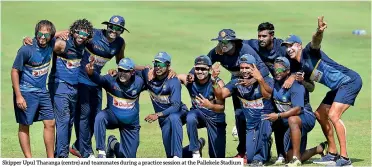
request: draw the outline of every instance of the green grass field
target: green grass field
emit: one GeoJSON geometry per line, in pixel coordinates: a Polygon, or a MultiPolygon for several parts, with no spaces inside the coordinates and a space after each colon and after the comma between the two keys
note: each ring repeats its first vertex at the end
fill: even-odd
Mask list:
{"type": "MultiPolygon", "coordinates": [[[[34,26],[40,19],[48,19],[54,22],[58,30],[66,29],[75,19],[86,18],[91,21],[96,28],[104,28],[101,22],[107,20],[114,14],[120,14],[126,18],[126,27],[132,32],[123,34],[127,42],[125,56],[131,58],[138,64],[150,64],[155,54],[159,51],[166,51],[172,55],[172,68],[178,73],[187,73],[192,66],[194,58],[201,54],[206,54],[217,43],[209,41],[223,28],[231,28],[235,30],[238,36],[245,39],[256,38],[258,24],[265,21],[270,21],[275,25],[277,37],[284,38],[293,33],[301,36],[304,43],[308,43],[317,26],[317,16],[324,15],[328,26],[323,39],[322,48],[332,59],[356,71],[363,77],[363,87],[357,99],[356,105],[348,110],[343,116],[343,120],[347,128],[349,155],[356,166],[371,166],[371,101],[370,97],[371,93],[370,71],[371,67],[371,38],[370,34],[371,24],[371,7],[370,2],[2,2],[1,35],[2,40],[1,65],[1,91],[1,157],[23,157],[18,141],[17,133],[18,127],[15,121],[13,106],[10,73],[11,67],[18,49],[21,45],[23,36],[32,36],[34,32],[34,26]],[[369,35],[361,36],[356,36],[351,33],[355,29],[366,29],[369,35]]],[[[140,144],[138,151],[138,157],[165,157],[160,128],[157,123],[149,124],[143,121],[144,117],[154,112],[147,92],[142,94],[140,102],[141,106],[141,119],[140,144]]],[[[31,134],[32,152],[34,157],[46,157],[43,144],[42,131],[43,127],[42,123],[35,123],[31,128],[31,134]]],[[[227,120],[227,143],[226,156],[230,157],[235,155],[237,143],[231,136],[231,130],[234,125],[234,113],[232,107],[232,101],[228,99],[226,108],[227,120]]],[[[312,147],[325,140],[318,123],[308,136],[308,147],[312,147]]],[[[328,89],[317,83],[315,92],[311,94],[311,104],[315,110],[328,89]]],[[[185,87],[182,91],[183,102],[190,106],[190,100],[185,87]]],[[[102,71],[115,67],[115,61],[110,61],[102,71]]],[[[229,73],[223,69],[221,75],[228,82],[229,73]]],[[[189,144],[185,126],[184,126],[184,145],[189,144]]],[[[198,135],[206,138],[206,129],[201,129],[198,135]]],[[[114,130],[107,133],[119,136],[118,131],[114,130]]],[[[204,155],[207,155],[207,146],[204,150],[204,155]]],[[[276,156],[275,146],[273,149],[274,156],[276,156]]],[[[71,140],[75,140],[74,134],[71,140]]]]}

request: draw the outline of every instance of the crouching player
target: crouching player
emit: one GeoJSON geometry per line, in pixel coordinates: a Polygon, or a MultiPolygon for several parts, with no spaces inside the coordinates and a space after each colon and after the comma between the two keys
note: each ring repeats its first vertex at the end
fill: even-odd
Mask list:
{"type": "Polygon", "coordinates": [[[238,95],[246,120],[246,148],[247,162],[255,166],[261,166],[271,158],[269,158],[270,148],[270,138],[272,131],[271,126],[271,122],[263,119],[264,115],[272,113],[274,108],[270,99],[273,87],[273,79],[269,77],[262,77],[256,66],[256,60],[252,55],[246,54],[239,58],[241,78],[232,79],[224,88],[220,88],[216,81],[214,84],[214,91],[218,99],[224,99],[230,96],[234,93],[238,95]],[[253,78],[258,81],[250,86],[243,86],[241,80],[244,79],[249,79],[253,78]]]}
{"type": "Polygon", "coordinates": [[[144,87],[144,83],[143,79],[135,74],[134,63],[130,58],[123,58],[118,65],[118,72],[115,78],[109,75],[101,76],[96,72],[94,70],[94,61],[92,61],[86,65],[86,70],[89,76],[92,81],[106,90],[107,94],[107,108],[96,115],[94,126],[94,133],[96,141],[96,149],[98,152],[98,158],[114,157],[114,155],[118,158],[135,158],[139,144],[139,132],[140,128],[139,121],[139,96],[144,87]],[[121,145],[113,135],[109,137],[106,150],[105,147],[106,129],[114,129],[119,127],[121,140],[121,145]]]}
{"type": "MultiPolygon", "coordinates": [[[[187,114],[186,122],[188,135],[190,143],[188,150],[184,151],[183,154],[183,158],[189,157],[187,151],[193,152],[191,157],[196,158],[201,158],[201,150],[205,142],[203,138],[198,140],[198,133],[197,129],[206,127],[208,135],[209,151],[209,158],[225,158],[226,142],[226,126],[224,109],[225,109],[224,100],[217,100],[214,94],[212,84],[213,86],[211,73],[210,75],[212,63],[209,57],[204,55],[196,58],[194,63],[195,79],[191,83],[187,81],[187,74],[179,74],[178,77],[182,84],[184,84],[188,90],[190,96],[192,100],[192,106],[190,110],[187,114]]],[[[224,85],[223,80],[219,80],[218,83],[222,88],[224,85]]]]}
{"type": "Polygon", "coordinates": [[[317,154],[322,154],[325,147],[325,143],[322,143],[316,147],[306,150],[307,138],[307,134],[312,130],[315,125],[315,121],[316,119],[314,114],[312,111],[309,103],[305,103],[305,97],[307,96],[304,86],[297,81],[295,81],[289,89],[283,88],[284,81],[290,76],[290,67],[289,60],[284,57],[279,57],[274,61],[275,78],[275,82],[273,92],[273,99],[279,113],[273,113],[265,115],[265,120],[276,121],[283,121],[283,125],[289,126],[284,136],[285,157],[287,162],[289,162],[286,166],[298,166],[313,156],[317,154]]]}

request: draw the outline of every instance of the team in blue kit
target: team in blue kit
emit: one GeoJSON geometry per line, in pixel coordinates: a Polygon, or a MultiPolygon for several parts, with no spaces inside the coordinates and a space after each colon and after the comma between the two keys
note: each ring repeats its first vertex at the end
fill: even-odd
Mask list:
{"type": "Polygon", "coordinates": [[[226,158],[226,120],[225,99],[231,96],[234,106],[235,124],[237,128],[239,140],[236,158],[244,158],[244,162],[256,166],[262,166],[270,161],[272,141],[271,135],[274,131],[277,150],[277,159],[274,165],[300,166],[314,155],[321,154],[322,158],[312,161],[317,164],[336,166],[352,166],[346,147],[346,128],[341,119],[342,114],[355,103],[356,98],[362,87],[362,80],[358,73],[332,60],[319,48],[327,25],[322,16],[318,18],[318,28],[307,45],[303,45],[299,36],[291,35],[284,40],[274,37],[275,32],[274,25],[268,22],[259,23],[257,30],[257,39],[243,40],[237,37],[233,29],[222,29],[212,41],[218,41],[217,46],[211,49],[207,54],[196,57],[191,71],[187,74],[177,74],[170,68],[172,62],[170,54],[166,52],[158,52],[153,59],[153,66],[136,66],[132,59],[124,57],[126,42],[120,35],[127,31],[124,17],[114,14],[109,20],[102,23],[108,27],[104,29],[94,29],[92,24],[86,19],[76,20],[67,31],[58,31],[50,21],[42,20],[35,26],[35,37],[23,39],[25,44],[18,51],[11,72],[15,117],[19,126],[18,135],[21,148],[25,157],[32,157],[30,145],[29,126],[38,121],[44,121],[44,139],[47,157],[68,158],[70,153],[81,158],[96,157],[92,145],[93,133],[96,140],[96,154],[98,158],[136,158],[140,140],[140,119],[150,123],[158,121],[167,158],[201,158],[203,149],[206,142],[204,138],[199,138],[198,129],[207,128],[209,158],[226,158]],[[310,94],[315,88],[314,81],[322,84],[330,89],[314,113],[310,103],[310,94]],[[318,120],[327,140],[314,147],[307,150],[307,138],[318,120]],[[148,91],[155,112],[140,118],[139,98],[144,89],[148,91]],[[115,56],[117,69],[109,71],[107,75],[101,75],[102,67],[115,56]],[[220,65],[231,73],[231,78],[226,84],[218,77],[220,65]],[[182,102],[181,95],[182,84],[186,88],[191,99],[190,109],[182,102]],[[113,135],[106,137],[106,129],[119,129],[120,141],[113,135]],[[186,125],[189,145],[183,147],[183,125],[186,125]],[[107,106],[102,110],[102,88],[106,90],[107,106]],[[76,141],[69,147],[73,124],[75,125],[76,141]],[[333,128],[335,128],[340,147],[340,153],[336,147],[333,128]],[[47,77],[49,80],[47,89],[46,83],[47,77]]]}

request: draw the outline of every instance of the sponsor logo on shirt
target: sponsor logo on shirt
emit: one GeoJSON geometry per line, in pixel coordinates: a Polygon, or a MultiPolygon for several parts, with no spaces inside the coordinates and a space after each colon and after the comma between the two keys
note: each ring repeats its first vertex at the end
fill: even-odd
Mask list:
{"type": "Polygon", "coordinates": [[[48,73],[49,70],[49,66],[47,66],[41,69],[36,70],[32,70],[32,75],[35,77],[40,77],[48,73]]]}
{"type": "Polygon", "coordinates": [[[264,108],[264,104],[263,103],[262,98],[250,101],[239,97],[240,101],[241,101],[244,108],[255,109],[262,109],[264,108]]]}
{"type": "Polygon", "coordinates": [[[113,99],[113,106],[120,109],[131,109],[133,108],[135,104],[135,100],[129,99],[120,98],[113,96],[112,95],[113,99]]]}

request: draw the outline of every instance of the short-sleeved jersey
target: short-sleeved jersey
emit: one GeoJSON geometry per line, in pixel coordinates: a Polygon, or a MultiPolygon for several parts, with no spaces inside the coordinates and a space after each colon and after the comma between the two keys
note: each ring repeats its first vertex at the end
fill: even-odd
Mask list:
{"type": "MultiPolygon", "coordinates": [[[[260,86],[257,82],[250,86],[246,87],[241,85],[237,85],[238,81],[238,79],[234,79],[229,82],[229,83],[225,85],[225,88],[229,89],[229,90],[231,94],[236,94],[240,101],[243,111],[247,117],[246,116],[247,125],[249,129],[254,128],[257,126],[263,117],[264,114],[268,114],[273,112],[274,111],[274,107],[271,99],[264,99],[261,93],[260,86]]],[[[274,83],[273,79],[268,76],[267,76],[265,77],[264,78],[265,82],[272,88],[274,83]]]]}
{"type": "Polygon", "coordinates": [[[95,62],[94,67],[95,65],[94,71],[100,74],[102,69],[105,64],[115,56],[118,55],[122,47],[125,42],[123,38],[119,36],[113,42],[109,42],[105,36],[106,30],[100,29],[94,29],[93,37],[91,41],[90,42],[86,44],[86,49],[87,53],[85,54],[84,55],[81,61],[81,66],[79,74],[79,83],[82,83],[93,86],[96,86],[89,78],[85,70],[85,66],[94,58],[95,62]]]}
{"type": "Polygon", "coordinates": [[[229,55],[225,54],[223,55],[219,55],[215,52],[215,48],[213,48],[208,54],[208,58],[209,56],[213,64],[216,62],[220,62],[222,66],[226,69],[232,74],[233,78],[239,76],[240,68],[239,63],[239,59],[242,55],[246,54],[250,54],[251,55],[256,59],[256,63],[257,67],[261,73],[264,77],[269,75],[269,70],[261,59],[259,55],[253,50],[251,46],[248,45],[243,43],[241,46],[236,48],[237,49],[234,55],[229,55]]]}
{"type": "Polygon", "coordinates": [[[164,116],[168,115],[173,112],[178,112],[183,104],[181,101],[181,83],[176,77],[169,79],[167,77],[163,78],[165,79],[159,80],[155,78],[153,80],[149,81],[147,80],[148,76],[149,69],[147,68],[140,72],[142,76],[142,77],[145,81],[146,89],[148,90],[155,112],[163,112],[164,116]]]}
{"type": "Polygon", "coordinates": [[[206,83],[202,84],[199,83],[196,77],[195,78],[195,82],[189,83],[185,86],[188,90],[191,100],[192,105],[191,109],[198,109],[208,116],[216,122],[225,122],[225,113],[218,113],[216,112],[201,106],[197,103],[195,98],[198,96],[200,97],[199,93],[200,94],[207,99],[211,101],[215,100],[215,94],[214,96],[213,86],[212,82],[209,76],[209,80],[206,83]]]}
{"type": "Polygon", "coordinates": [[[332,90],[338,89],[341,85],[353,79],[356,72],[353,71],[337,63],[328,57],[324,52],[319,49],[313,49],[310,47],[310,43],[303,49],[300,64],[301,62],[301,70],[305,72],[305,78],[313,81],[318,82],[326,86],[332,90]]]}
{"type": "Polygon", "coordinates": [[[118,81],[117,77],[113,77],[109,75],[101,76],[96,72],[94,72],[94,75],[90,77],[93,82],[102,87],[106,90],[107,94],[107,108],[111,110],[115,115],[122,123],[129,124],[139,121],[139,98],[140,94],[144,88],[144,82],[142,78],[136,75],[132,76],[131,83],[126,86],[118,81]]]}
{"type": "Polygon", "coordinates": [[[71,85],[76,85],[78,82],[78,76],[81,64],[80,63],[84,53],[85,53],[85,45],[77,46],[75,45],[74,38],[70,36],[68,40],[66,41],[66,45],[64,50],[63,52],[59,54],[54,52],[53,59],[53,63],[50,77],[49,78],[49,82],[52,83],[65,82],[71,85]]]}
{"type": "Polygon", "coordinates": [[[46,47],[42,48],[37,45],[37,40],[33,39],[34,45],[27,45],[23,46],[19,49],[15,60],[12,68],[19,70],[21,72],[19,77],[20,90],[25,92],[36,91],[46,91],[46,81],[49,70],[50,62],[52,55],[55,43],[55,39],[52,39],[46,47]]]}

